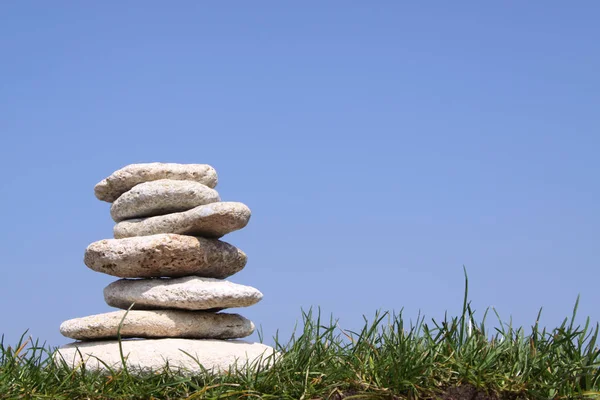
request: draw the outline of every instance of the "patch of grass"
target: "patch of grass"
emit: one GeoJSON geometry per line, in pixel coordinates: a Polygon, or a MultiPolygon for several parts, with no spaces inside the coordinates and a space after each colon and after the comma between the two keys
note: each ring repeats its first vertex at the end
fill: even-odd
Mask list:
{"type": "Polygon", "coordinates": [[[559,327],[549,330],[540,327],[538,321],[527,331],[502,322],[494,310],[499,326],[489,331],[486,324],[489,309],[477,323],[468,298],[468,279],[465,274],[465,291],[462,315],[428,323],[419,315],[415,324],[406,326],[402,314],[378,313],[357,332],[342,330],[334,319],[323,321],[320,312],[302,312],[302,331],[293,334],[287,344],[281,344],[276,336],[276,349],[282,355],[271,369],[261,369],[259,365],[221,375],[203,374],[191,377],[184,377],[165,370],[141,377],[132,376],[126,370],[104,374],[87,371],[82,366],[73,370],[64,365],[56,365],[51,361],[54,350],[24,337],[13,347],[4,345],[4,337],[0,341],[0,399],[235,399],[239,398],[290,399],[539,399],[600,398],[600,351],[597,345],[599,325],[591,326],[589,318],[583,326],[574,326],[579,300],[575,303],[572,316],[565,319],[559,327]]]}

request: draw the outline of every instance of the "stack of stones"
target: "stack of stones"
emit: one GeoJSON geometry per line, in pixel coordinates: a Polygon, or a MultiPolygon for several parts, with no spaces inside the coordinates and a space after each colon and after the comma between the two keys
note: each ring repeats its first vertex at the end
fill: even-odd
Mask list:
{"type": "Polygon", "coordinates": [[[234,340],[248,336],[254,331],[254,323],[237,314],[222,312],[226,308],[251,306],[261,300],[263,294],[257,289],[223,280],[244,268],[248,257],[241,250],[219,239],[228,233],[244,228],[252,215],[248,207],[238,202],[222,202],[218,193],[213,189],[217,183],[217,173],[210,165],[195,164],[150,163],[129,165],[117,171],[96,185],[95,194],[98,199],[112,203],[110,213],[115,222],[114,239],[102,240],[91,244],[85,251],[84,263],[92,270],[123,278],[108,285],[103,291],[106,304],[122,310],[65,321],[60,328],[62,335],[79,341],[61,347],[57,355],[74,366],[83,361],[91,369],[120,368],[122,363],[118,339],[137,338],[144,340],[120,340],[129,368],[139,371],[161,370],[168,363],[169,367],[193,373],[203,368],[216,371],[226,370],[236,362],[238,366],[273,353],[273,349],[263,344],[234,340]]]}

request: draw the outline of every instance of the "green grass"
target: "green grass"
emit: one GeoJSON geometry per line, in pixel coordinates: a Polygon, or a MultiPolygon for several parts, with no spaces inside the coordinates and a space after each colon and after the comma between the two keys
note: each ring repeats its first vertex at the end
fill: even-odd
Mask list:
{"type": "Polygon", "coordinates": [[[377,313],[358,333],[341,329],[333,318],[322,322],[320,313],[304,312],[302,329],[283,345],[276,336],[276,348],[282,354],[273,368],[263,371],[258,367],[217,376],[206,373],[200,376],[186,377],[175,375],[167,370],[143,377],[132,376],[125,371],[109,374],[91,373],[83,369],[71,370],[64,365],[55,365],[50,361],[53,350],[23,337],[15,347],[5,346],[3,337],[0,343],[0,399],[235,399],[239,398],[292,399],[417,399],[436,398],[452,392],[451,388],[476,389],[492,398],[529,399],[600,398],[600,351],[597,346],[599,326],[591,327],[589,317],[583,326],[574,325],[579,299],[575,304],[572,316],[552,330],[541,329],[537,321],[527,330],[504,323],[492,309],[497,328],[488,329],[486,322],[489,309],[478,323],[468,300],[468,281],[466,277],[463,311],[461,316],[428,322],[420,316],[414,324],[406,325],[401,314],[377,313]]]}

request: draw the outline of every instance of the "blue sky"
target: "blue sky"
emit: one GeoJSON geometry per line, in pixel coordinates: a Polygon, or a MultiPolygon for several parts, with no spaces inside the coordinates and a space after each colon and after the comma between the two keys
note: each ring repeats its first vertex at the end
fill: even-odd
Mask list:
{"type": "Polygon", "coordinates": [[[305,308],[320,306],[324,314],[338,317],[343,328],[356,329],[377,310],[403,310],[406,317],[414,320],[420,312],[433,319],[461,311],[464,264],[468,270],[473,306],[480,314],[489,306],[518,325],[531,326],[540,307],[544,307],[542,325],[555,326],[570,314],[577,295],[581,295],[580,314],[600,321],[598,281],[600,104],[599,4],[595,2],[436,2],[237,2],[41,2],[22,1],[0,3],[0,133],[2,273],[0,277],[0,331],[11,344],[25,331],[53,346],[69,342],[57,330],[63,320],[112,310],[104,303],[102,289],[115,278],[90,271],[82,262],[86,245],[113,235],[108,204],[94,199],[93,186],[113,171],[133,162],[211,163],[219,172],[221,198],[246,203],[254,213],[247,228],[223,238],[248,253],[248,266],[230,280],[260,288],[265,298],[257,306],[236,310],[262,327],[268,343],[277,330],[286,339],[305,308]]]}

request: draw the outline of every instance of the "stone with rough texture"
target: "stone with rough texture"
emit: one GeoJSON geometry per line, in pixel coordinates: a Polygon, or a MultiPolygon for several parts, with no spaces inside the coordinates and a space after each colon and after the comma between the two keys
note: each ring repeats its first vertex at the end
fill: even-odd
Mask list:
{"type": "Polygon", "coordinates": [[[212,203],[221,201],[219,195],[216,191],[201,183],[192,181],[162,179],[139,184],[123,194],[113,202],[110,210],[113,220],[117,222],[127,219],[154,216],[177,212],[186,211],[201,205],[212,203]]]}
{"type": "Polygon", "coordinates": [[[251,334],[254,330],[254,324],[249,320],[237,314],[217,313],[200,311],[160,310],[149,311],[141,310],[133,310],[129,311],[117,311],[67,320],[61,324],[60,331],[63,336],[78,340],[117,339],[119,326],[123,319],[120,334],[122,338],[166,338],[227,339],[242,338],[251,334]]]}
{"type": "Polygon", "coordinates": [[[199,206],[187,211],[140,219],[125,220],[115,225],[114,230],[114,238],[121,238],[150,235],[161,233],[171,233],[216,238],[221,237],[228,233],[244,228],[247,224],[251,215],[250,209],[242,203],[236,202],[218,202],[199,206]]]}
{"type": "Polygon", "coordinates": [[[263,296],[261,292],[253,287],[237,284],[227,281],[210,278],[190,277],[167,279],[125,279],[116,281],[108,285],[104,290],[104,297],[107,304],[116,308],[127,309],[135,302],[133,309],[172,309],[203,310],[222,309],[236,307],[246,307],[255,304],[261,300],[263,296]]]}
{"type": "Polygon", "coordinates": [[[182,180],[195,181],[204,184],[213,189],[217,184],[218,180],[216,171],[212,166],[204,164],[151,163],[143,163],[141,164],[132,164],[118,170],[97,184],[94,189],[96,197],[100,200],[108,202],[113,202],[121,195],[140,183],[162,179],[182,180]]]}
{"type": "MultiPolygon", "coordinates": [[[[259,343],[252,343],[240,340],[208,340],[172,339],[148,339],[146,340],[122,340],[121,346],[128,370],[131,374],[140,375],[161,371],[168,365],[170,371],[187,376],[198,375],[204,372],[200,365],[211,372],[222,373],[237,369],[242,370],[257,363],[266,368],[272,365],[278,355],[272,347],[259,343]]],[[[115,371],[120,371],[123,367],[118,341],[99,341],[95,342],[77,342],[68,344],[59,348],[54,357],[54,361],[60,365],[64,362],[71,368],[80,368],[83,360],[86,370],[110,372],[102,362],[115,371]]]]}
{"type": "Polygon", "coordinates": [[[148,236],[119,239],[107,239],[95,242],[89,245],[85,251],[84,262],[92,270],[123,278],[178,277],[193,275],[223,279],[243,269],[247,260],[245,253],[230,244],[214,239],[172,234],[160,234],[148,236]]]}

